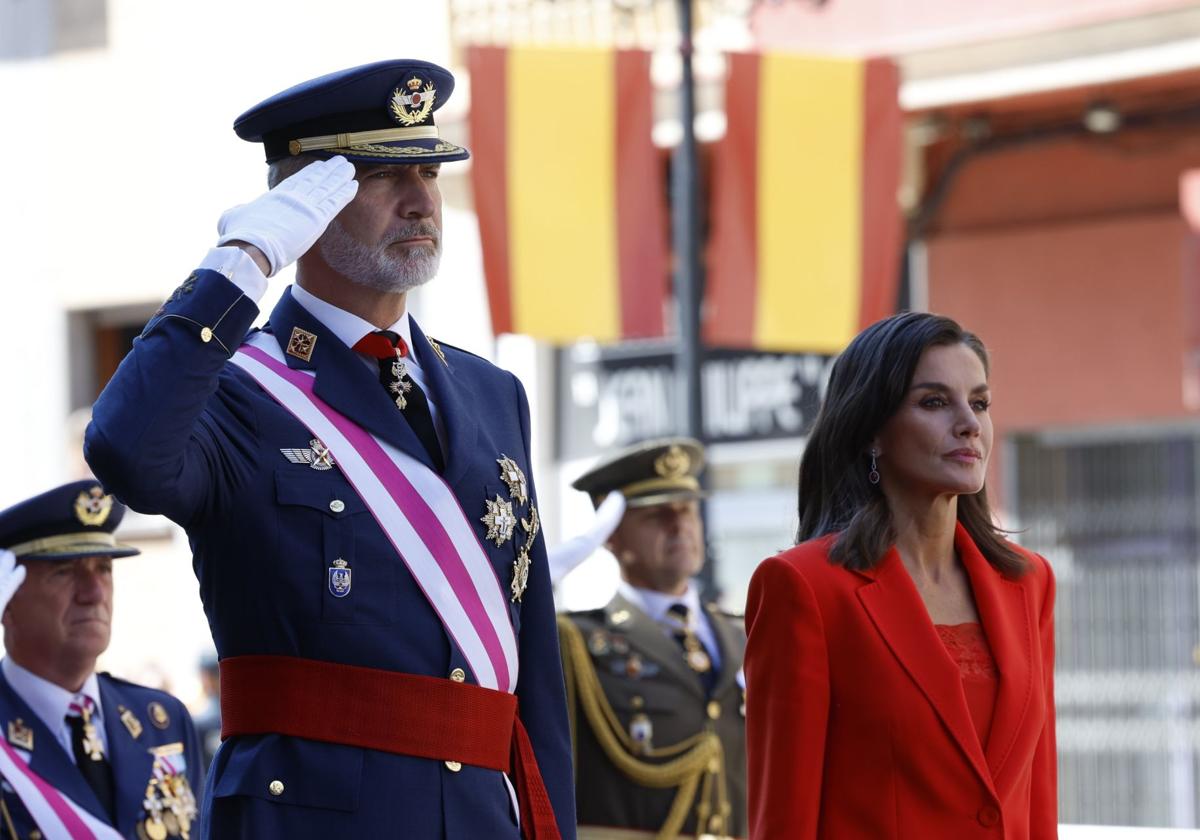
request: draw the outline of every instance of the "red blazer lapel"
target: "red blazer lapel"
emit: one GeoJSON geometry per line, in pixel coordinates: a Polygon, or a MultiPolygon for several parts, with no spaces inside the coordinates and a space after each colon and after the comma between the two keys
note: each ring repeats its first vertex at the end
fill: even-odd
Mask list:
{"type": "Polygon", "coordinates": [[[999,672],[999,684],[986,751],[987,762],[997,788],[1001,788],[1002,771],[1012,751],[1029,710],[1035,687],[1031,667],[1031,658],[1037,647],[1037,629],[1030,594],[1022,583],[1004,578],[988,563],[960,523],[956,532],[956,548],[969,576],[983,629],[999,672]]]}
{"type": "Polygon", "coordinates": [[[959,669],[944,648],[917,590],[901,561],[894,547],[873,571],[863,574],[874,581],[858,589],[858,597],[887,645],[932,705],[944,724],[985,784],[992,787],[992,776],[972,723],[962,688],[959,669]]]}

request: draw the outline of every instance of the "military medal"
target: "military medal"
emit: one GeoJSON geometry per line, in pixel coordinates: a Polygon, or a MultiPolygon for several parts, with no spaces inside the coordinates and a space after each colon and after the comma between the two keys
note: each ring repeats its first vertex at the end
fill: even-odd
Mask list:
{"type": "Polygon", "coordinates": [[[607,633],[601,629],[596,629],[590,634],[588,642],[588,647],[593,656],[602,656],[608,653],[611,648],[607,633]]]}
{"type": "Polygon", "coordinates": [[[500,466],[501,477],[508,487],[510,495],[518,505],[524,505],[528,499],[527,479],[517,464],[505,454],[501,458],[497,462],[500,466]]]}
{"type": "Polygon", "coordinates": [[[406,365],[397,350],[397,358],[393,361],[391,373],[393,380],[388,386],[389,391],[394,395],[394,400],[398,408],[402,410],[406,408],[407,402],[405,395],[411,391],[413,386],[410,380],[406,365]]]}
{"type": "Polygon", "coordinates": [[[686,660],[691,668],[698,673],[708,672],[712,666],[711,660],[697,637],[690,632],[684,639],[686,660]]]}
{"type": "Polygon", "coordinates": [[[527,532],[527,541],[520,551],[516,560],[513,565],[513,576],[511,586],[512,597],[511,601],[520,602],[527,587],[531,558],[529,554],[540,527],[540,521],[536,507],[531,506],[529,520],[521,519],[521,524],[527,532]]]}
{"type": "Polygon", "coordinates": [[[644,669],[644,664],[640,656],[636,653],[631,653],[626,661],[624,669],[626,676],[632,679],[636,679],[640,677],[644,669]]]}
{"type": "Polygon", "coordinates": [[[653,735],[653,726],[651,720],[646,714],[639,712],[631,716],[629,727],[630,738],[633,742],[635,751],[639,753],[644,753],[650,749],[653,735]]]}
{"type": "Polygon", "coordinates": [[[481,519],[488,527],[486,539],[494,542],[497,547],[502,546],[504,542],[512,538],[517,522],[511,503],[497,494],[494,501],[485,500],[487,512],[481,519]]]}
{"type": "Polygon", "coordinates": [[[526,551],[522,549],[513,565],[513,576],[510,589],[512,593],[511,602],[521,602],[528,583],[528,577],[531,560],[526,551]]]}
{"type": "Polygon", "coordinates": [[[183,746],[180,741],[153,748],[149,751],[154,758],[151,778],[147,784],[143,805],[147,816],[137,825],[137,837],[149,840],[165,840],[169,837],[189,838],[192,824],[197,814],[195,798],[183,773],[183,766],[177,761],[173,762],[171,757],[183,755],[183,746]]]}

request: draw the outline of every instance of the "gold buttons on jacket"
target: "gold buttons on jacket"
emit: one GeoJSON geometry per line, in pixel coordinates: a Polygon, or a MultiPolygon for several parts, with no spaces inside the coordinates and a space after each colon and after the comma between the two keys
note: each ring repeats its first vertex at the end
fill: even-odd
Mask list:
{"type": "Polygon", "coordinates": [[[455,682],[462,683],[465,681],[465,671],[461,668],[456,667],[450,672],[449,679],[455,682]]]}
{"type": "Polygon", "coordinates": [[[285,786],[283,782],[277,779],[270,782],[268,786],[269,792],[274,796],[279,796],[284,792],[285,786]]]}
{"type": "Polygon", "coordinates": [[[207,327],[203,327],[200,333],[200,338],[203,343],[208,343],[212,340],[213,336],[213,332],[211,328],[207,327]]]}
{"type": "Polygon", "coordinates": [[[445,762],[446,768],[452,772],[458,773],[462,769],[462,765],[459,761],[449,760],[445,762]]]}
{"type": "Polygon", "coordinates": [[[716,701],[710,701],[707,705],[707,714],[710,719],[715,720],[719,718],[721,713],[721,709],[720,704],[716,701]]]}
{"type": "Polygon", "coordinates": [[[989,828],[998,824],[1000,820],[1000,812],[994,805],[985,805],[977,811],[977,820],[983,826],[989,828]]]}
{"type": "Polygon", "coordinates": [[[329,504],[329,509],[335,513],[341,513],[345,508],[345,503],[339,499],[334,499],[329,504]]]}

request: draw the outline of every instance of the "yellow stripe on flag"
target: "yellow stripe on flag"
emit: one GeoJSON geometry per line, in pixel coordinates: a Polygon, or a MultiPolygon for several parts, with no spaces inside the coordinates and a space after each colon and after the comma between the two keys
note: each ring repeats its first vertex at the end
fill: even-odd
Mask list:
{"type": "Polygon", "coordinates": [[[757,202],[758,260],[755,347],[800,347],[812,351],[839,352],[857,331],[860,300],[862,107],[863,65],[860,61],[820,59],[766,54],[760,66],[758,198],[757,202]]]}
{"type": "Polygon", "coordinates": [[[513,48],[509,54],[507,155],[511,282],[514,330],[550,340],[569,341],[584,335],[610,341],[620,337],[615,204],[614,141],[615,114],[613,52],[606,50],[558,50],[513,48]]]}

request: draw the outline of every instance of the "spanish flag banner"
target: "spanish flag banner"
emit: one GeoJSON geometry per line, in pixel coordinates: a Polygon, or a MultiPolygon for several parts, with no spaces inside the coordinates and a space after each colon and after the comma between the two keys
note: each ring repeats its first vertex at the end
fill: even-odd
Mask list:
{"type": "Polygon", "coordinates": [[[704,334],[709,345],[829,353],[838,353],[861,328],[896,311],[902,222],[897,200],[902,152],[898,70],[892,61],[815,58],[778,54],[733,54],[726,89],[727,131],[715,154],[704,334]]]}
{"type": "Polygon", "coordinates": [[[669,230],[665,207],[663,172],[652,142],[652,93],[649,52],[602,49],[570,49],[471,47],[468,56],[471,85],[470,121],[473,187],[494,333],[519,332],[560,344],[588,337],[605,342],[663,335],[668,278],[667,249],[669,230]]]}

